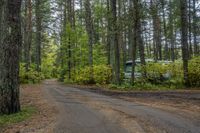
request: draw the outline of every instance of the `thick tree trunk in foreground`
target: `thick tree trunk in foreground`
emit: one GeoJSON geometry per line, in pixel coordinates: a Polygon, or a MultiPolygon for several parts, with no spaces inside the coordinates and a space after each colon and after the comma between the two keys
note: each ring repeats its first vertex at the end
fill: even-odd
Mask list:
{"type": "Polygon", "coordinates": [[[20,14],[21,0],[0,0],[1,5],[0,6],[0,114],[8,114],[15,113],[19,111],[20,111],[19,92],[19,77],[18,79],[19,71],[19,51],[21,44],[21,35],[20,18],[20,14]]]}

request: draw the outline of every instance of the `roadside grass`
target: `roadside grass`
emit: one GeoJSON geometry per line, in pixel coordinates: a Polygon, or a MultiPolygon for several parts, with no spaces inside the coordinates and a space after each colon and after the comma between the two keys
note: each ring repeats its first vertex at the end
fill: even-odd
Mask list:
{"type": "Polygon", "coordinates": [[[108,87],[107,88],[111,90],[127,91],[166,91],[175,90],[179,90],[184,87],[180,85],[181,86],[169,85],[157,85],[149,83],[137,84],[137,82],[134,86],[129,83],[124,83],[120,85],[112,84],[108,85],[108,87]]]}
{"type": "Polygon", "coordinates": [[[21,111],[19,113],[8,115],[4,115],[0,116],[0,128],[4,126],[6,126],[12,124],[18,123],[24,121],[28,119],[34,114],[35,114],[37,110],[35,109],[37,108],[31,107],[23,107],[21,111]]]}

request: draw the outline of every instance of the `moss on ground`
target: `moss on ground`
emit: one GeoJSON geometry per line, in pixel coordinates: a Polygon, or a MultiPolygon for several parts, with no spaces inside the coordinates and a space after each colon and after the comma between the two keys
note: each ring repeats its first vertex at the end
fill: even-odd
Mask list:
{"type": "Polygon", "coordinates": [[[4,126],[20,122],[24,121],[31,117],[35,112],[36,114],[36,108],[32,107],[23,107],[21,111],[18,113],[13,114],[9,115],[1,115],[0,118],[0,128],[4,126]]]}

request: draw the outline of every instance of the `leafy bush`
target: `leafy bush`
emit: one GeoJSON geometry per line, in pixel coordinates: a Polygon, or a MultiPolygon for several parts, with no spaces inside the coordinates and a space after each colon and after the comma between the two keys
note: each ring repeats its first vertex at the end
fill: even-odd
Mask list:
{"type": "Polygon", "coordinates": [[[110,66],[102,65],[97,65],[99,66],[94,66],[94,77],[95,83],[100,84],[107,84],[111,82],[112,78],[112,70],[110,66]]]}
{"type": "MultiPolygon", "coordinates": [[[[176,61],[176,62],[168,64],[162,65],[164,64],[158,63],[153,63],[147,64],[146,68],[148,80],[152,81],[151,82],[160,84],[161,83],[167,84],[171,86],[172,85],[176,87],[176,88],[180,88],[183,87],[183,65],[182,61],[176,61]],[[164,75],[169,72],[170,76],[169,80],[163,80],[163,75],[164,75]]],[[[199,87],[200,85],[200,57],[195,57],[189,61],[188,71],[189,81],[191,87],[199,87]]]]}
{"type": "Polygon", "coordinates": [[[168,73],[169,71],[169,66],[168,64],[156,63],[151,63],[147,64],[145,68],[147,73],[147,79],[153,83],[160,83],[164,81],[164,75],[168,73]]]}
{"type": "MultiPolygon", "coordinates": [[[[106,84],[110,83],[110,82],[112,78],[112,70],[110,66],[104,65],[95,65],[93,68],[93,77],[94,83],[99,84],[106,84]]],[[[89,84],[91,82],[90,79],[90,67],[83,67],[85,68],[81,68],[78,72],[77,70],[76,73],[73,73],[72,76],[74,80],[75,83],[85,84],[89,84]]],[[[67,82],[68,83],[73,81],[68,81],[67,78],[67,74],[65,77],[65,82],[67,82]]]]}
{"type": "Polygon", "coordinates": [[[188,65],[189,70],[188,74],[189,78],[189,82],[192,87],[200,87],[200,56],[198,57],[196,57],[189,61],[189,67],[188,65]]]}
{"type": "Polygon", "coordinates": [[[182,61],[178,61],[171,63],[169,66],[169,70],[171,74],[172,77],[177,77],[182,78],[183,76],[183,65],[182,61]]]}
{"type": "MultiPolygon", "coordinates": [[[[73,73],[74,81],[74,82],[82,84],[89,84],[90,80],[90,67],[84,67],[86,68],[82,68],[74,74],[73,73]]],[[[65,77],[65,83],[66,81],[67,77],[66,79],[65,77]]]]}
{"type": "Polygon", "coordinates": [[[44,77],[42,73],[40,72],[35,71],[34,66],[35,65],[31,65],[28,72],[26,72],[25,68],[25,64],[20,64],[20,73],[19,75],[20,79],[20,83],[25,83],[23,84],[30,83],[39,83],[43,78],[44,80],[44,77]]]}

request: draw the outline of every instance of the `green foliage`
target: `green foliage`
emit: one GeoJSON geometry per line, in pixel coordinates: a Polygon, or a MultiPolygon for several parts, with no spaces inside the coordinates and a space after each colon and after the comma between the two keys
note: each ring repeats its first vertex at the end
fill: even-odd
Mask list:
{"type": "Polygon", "coordinates": [[[10,115],[4,115],[0,116],[0,126],[8,125],[11,124],[20,122],[25,120],[29,118],[35,113],[36,113],[36,109],[32,107],[25,107],[21,109],[23,110],[22,111],[18,113],[10,115]]]}
{"type": "Polygon", "coordinates": [[[182,61],[177,61],[172,63],[169,65],[169,69],[168,67],[171,76],[170,81],[169,79],[168,84],[175,86],[177,88],[182,88],[183,86],[183,65],[182,61]]]}
{"type": "MultiPolygon", "coordinates": [[[[89,76],[90,72],[90,69],[91,71],[90,67],[84,67],[86,68],[82,68],[74,75],[74,77],[75,75],[74,80],[76,83],[85,84],[89,84],[90,80],[90,74],[89,76]]],[[[66,80],[65,81],[66,83],[66,80]]]]}
{"type": "MultiPolygon", "coordinates": [[[[104,65],[95,65],[93,68],[93,74],[94,82],[97,84],[109,84],[112,78],[112,70],[110,66],[104,65]]],[[[91,68],[89,67],[83,67],[85,68],[81,68],[79,71],[75,71],[77,72],[73,74],[73,78],[75,83],[84,84],[89,84],[90,82],[90,74],[91,68]]],[[[68,80],[67,76],[66,74],[65,82],[70,83],[68,82],[72,82],[68,80]]]]}
{"type": "Polygon", "coordinates": [[[56,78],[58,77],[58,71],[56,66],[56,62],[57,46],[55,45],[53,40],[51,39],[49,43],[48,48],[45,48],[45,50],[43,50],[42,64],[41,67],[42,74],[43,74],[45,79],[56,78]]]}
{"type": "Polygon", "coordinates": [[[148,63],[145,68],[147,73],[147,79],[154,83],[161,83],[164,79],[164,75],[169,72],[169,65],[161,63],[148,63]]]}
{"type": "Polygon", "coordinates": [[[200,87],[200,56],[198,57],[196,57],[189,61],[189,67],[188,65],[189,69],[188,75],[189,77],[189,82],[192,87],[200,87]]]}
{"type": "Polygon", "coordinates": [[[95,83],[100,84],[106,84],[110,83],[110,82],[112,79],[112,70],[110,66],[102,65],[97,65],[99,66],[94,66],[94,77],[95,83]]]}
{"type": "Polygon", "coordinates": [[[169,87],[161,85],[157,85],[149,83],[150,82],[142,83],[143,84],[136,82],[136,84],[134,84],[134,86],[129,83],[125,83],[119,86],[120,85],[111,84],[107,87],[112,90],[127,91],[147,91],[162,90],[172,90],[176,89],[173,87],[169,87]]]}
{"type": "Polygon", "coordinates": [[[29,83],[39,83],[43,78],[44,80],[44,77],[42,73],[41,72],[37,72],[35,69],[35,65],[32,64],[30,67],[28,72],[26,72],[25,68],[25,64],[21,63],[20,66],[20,73],[19,75],[20,79],[20,83],[26,84],[29,83]]]}
{"type": "MultiPolygon", "coordinates": [[[[182,88],[183,86],[183,65],[182,61],[177,61],[169,64],[155,63],[149,63],[145,68],[147,72],[147,78],[153,83],[162,84],[166,84],[170,86],[175,86],[175,88],[182,88]],[[170,75],[168,80],[164,80],[165,73],[170,75]]],[[[189,61],[189,65],[188,67],[189,73],[188,71],[189,80],[191,87],[199,87],[200,85],[200,57],[195,57],[189,61]]]]}

